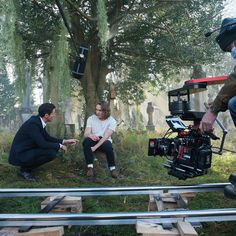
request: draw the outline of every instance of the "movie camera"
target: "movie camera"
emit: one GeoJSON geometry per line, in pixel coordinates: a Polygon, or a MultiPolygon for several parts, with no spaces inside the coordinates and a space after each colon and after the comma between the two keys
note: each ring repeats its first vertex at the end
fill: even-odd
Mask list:
{"type": "Polygon", "coordinates": [[[186,81],[183,87],[178,89],[172,90],[168,92],[168,96],[169,110],[171,115],[166,117],[166,121],[169,127],[163,138],[153,138],[149,139],[148,156],[166,156],[168,160],[164,165],[168,170],[168,174],[184,180],[188,178],[192,178],[206,174],[208,169],[211,167],[212,153],[222,154],[223,147],[227,131],[218,119],[216,121],[220,127],[223,133],[220,145],[217,152],[212,150],[211,140],[220,139],[212,133],[201,133],[198,127],[205,112],[196,111],[192,109],[193,100],[190,95],[206,90],[208,84],[212,84],[219,83],[225,80],[227,76],[220,76],[222,77],[206,78],[197,79],[186,81]],[[182,121],[182,120],[194,122],[193,124],[186,126],[182,121]],[[174,137],[169,136],[174,133],[178,134],[174,137]]]}

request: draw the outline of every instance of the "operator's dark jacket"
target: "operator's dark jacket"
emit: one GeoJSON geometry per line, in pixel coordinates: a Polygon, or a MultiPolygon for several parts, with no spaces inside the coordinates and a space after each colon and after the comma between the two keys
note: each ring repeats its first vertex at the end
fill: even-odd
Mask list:
{"type": "MultiPolygon", "coordinates": [[[[39,116],[33,116],[27,120],[20,128],[16,134],[11,147],[9,158],[9,163],[13,165],[20,166],[29,166],[37,164],[37,159],[39,159],[43,156],[47,157],[47,156],[51,158],[56,155],[58,151],[63,140],[52,137],[43,128],[41,120],[39,116]]],[[[53,159],[47,160],[49,161],[53,159]]],[[[48,161],[43,161],[46,162],[48,161]]]]}
{"type": "Polygon", "coordinates": [[[232,97],[236,96],[236,65],[234,68],[234,71],[229,75],[227,80],[225,81],[224,85],[221,89],[214,101],[212,105],[214,111],[218,112],[222,111],[222,112],[227,110],[228,108],[228,102],[232,97]]]}

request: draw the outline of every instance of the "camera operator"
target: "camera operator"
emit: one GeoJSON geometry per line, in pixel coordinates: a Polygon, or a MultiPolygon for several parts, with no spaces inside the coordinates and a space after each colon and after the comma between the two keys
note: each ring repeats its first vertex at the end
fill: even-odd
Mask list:
{"type": "MultiPolygon", "coordinates": [[[[216,119],[219,112],[223,112],[229,109],[232,118],[235,126],[236,126],[236,65],[233,71],[228,77],[228,78],[216,97],[212,104],[209,104],[208,108],[201,121],[199,127],[202,132],[213,132],[213,125],[216,119]]],[[[215,38],[220,47],[223,51],[231,53],[232,58],[236,60],[236,18],[225,18],[222,23],[220,30],[220,34],[215,38]]],[[[233,184],[225,187],[225,195],[231,198],[236,199],[236,174],[230,174],[229,181],[233,184]]]]}

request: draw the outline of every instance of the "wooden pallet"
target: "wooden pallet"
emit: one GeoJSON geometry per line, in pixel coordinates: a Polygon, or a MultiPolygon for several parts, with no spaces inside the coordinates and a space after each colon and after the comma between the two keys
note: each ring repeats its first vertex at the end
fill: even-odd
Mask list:
{"type": "MultiPolygon", "coordinates": [[[[150,195],[149,198],[149,205],[148,210],[151,211],[161,211],[169,209],[183,208],[187,208],[188,201],[187,197],[188,199],[190,196],[182,194],[178,194],[162,193],[163,194],[154,195],[150,195]]],[[[191,198],[193,196],[192,194],[191,198]]]]}
{"type": "MultiPolygon", "coordinates": [[[[23,230],[27,232],[18,232],[19,230],[22,231],[22,227],[20,228],[3,228],[0,232],[0,236],[62,236],[64,233],[64,229],[63,225],[58,227],[54,227],[34,228],[32,230],[30,226],[28,230],[23,230]]],[[[82,201],[81,197],[77,197],[65,196],[61,201],[50,210],[50,212],[55,212],[60,213],[58,212],[73,213],[78,213],[82,212],[82,201]]],[[[44,209],[49,203],[55,199],[55,197],[47,197],[41,204],[41,209],[44,209]]]]}
{"type": "MultiPolygon", "coordinates": [[[[155,223],[155,219],[151,218],[145,221],[141,220],[137,221],[136,226],[137,233],[139,233],[145,236],[196,236],[198,235],[196,231],[192,225],[188,222],[184,222],[180,221],[176,225],[170,224],[159,224],[155,223]]],[[[148,211],[161,211],[181,208],[182,209],[187,209],[188,198],[196,196],[193,194],[177,194],[165,193],[161,193],[157,195],[150,195],[149,199],[148,211]]]]}
{"type": "Polygon", "coordinates": [[[173,227],[170,229],[166,229],[160,224],[155,223],[154,220],[151,219],[147,221],[137,221],[136,228],[137,233],[141,233],[142,235],[143,236],[198,236],[197,232],[195,230],[189,222],[178,222],[176,226],[177,227],[173,227]]]}
{"type": "MultiPolygon", "coordinates": [[[[53,212],[60,212],[81,213],[82,211],[82,201],[81,197],[78,197],[66,196],[50,211],[53,212]]],[[[52,201],[54,197],[47,197],[41,204],[41,209],[42,209],[51,201],[52,201]]]]}

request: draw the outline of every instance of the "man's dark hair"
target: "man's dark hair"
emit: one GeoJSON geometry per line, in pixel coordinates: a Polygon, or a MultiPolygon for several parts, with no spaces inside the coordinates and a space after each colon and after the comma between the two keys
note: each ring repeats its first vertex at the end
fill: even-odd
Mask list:
{"type": "Polygon", "coordinates": [[[40,105],[38,109],[38,113],[40,117],[44,117],[45,113],[46,114],[50,115],[56,107],[55,106],[54,104],[50,103],[44,103],[40,105]]]}
{"type": "Polygon", "coordinates": [[[95,105],[100,105],[101,107],[102,112],[103,110],[104,115],[104,119],[107,119],[110,115],[110,107],[108,103],[104,101],[100,101],[95,105]]]}

